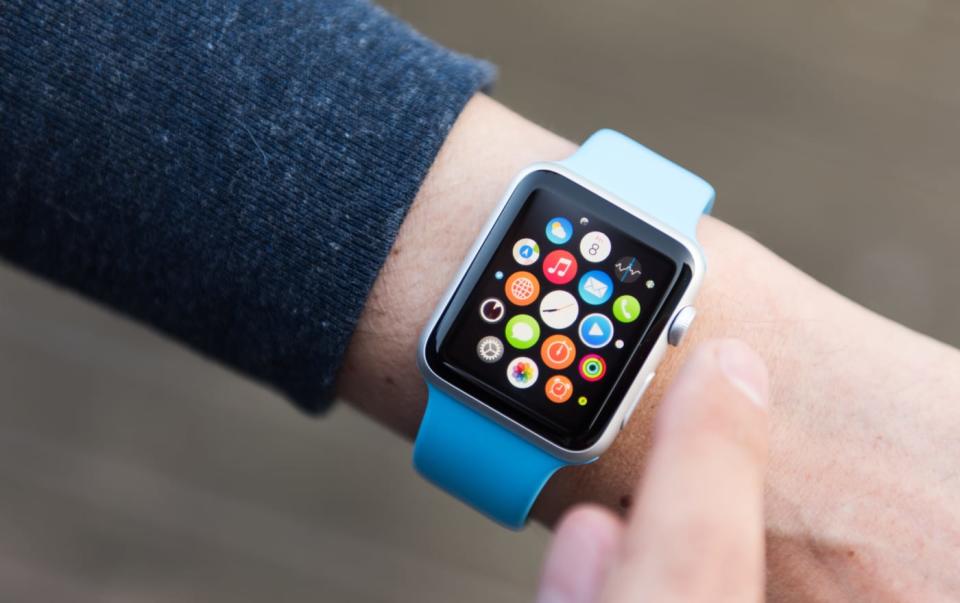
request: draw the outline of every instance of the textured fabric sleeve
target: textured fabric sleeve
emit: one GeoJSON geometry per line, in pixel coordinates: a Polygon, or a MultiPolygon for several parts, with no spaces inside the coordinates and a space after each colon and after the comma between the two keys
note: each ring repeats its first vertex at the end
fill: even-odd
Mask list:
{"type": "Polygon", "coordinates": [[[466,101],[494,77],[491,66],[439,47],[378,7],[358,0],[331,0],[88,2],[11,0],[0,11],[0,254],[13,264],[107,304],[288,395],[304,410],[316,412],[329,403],[338,367],[367,296],[409,206],[448,131],[466,101]]]}

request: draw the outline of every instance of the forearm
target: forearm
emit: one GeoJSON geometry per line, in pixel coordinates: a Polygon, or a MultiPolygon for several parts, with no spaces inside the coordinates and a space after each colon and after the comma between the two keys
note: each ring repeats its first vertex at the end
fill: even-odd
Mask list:
{"type": "MultiPolygon", "coordinates": [[[[698,305],[701,311],[690,340],[720,335],[741,337],[762,353],[772,370],[771,457],[767,493],[767,524],[772,591],[837,594],[831,587],[856,596],[919,593],[921,576],[912,567],[940,576],[960,551],[960,518],[949,503],[960,495],[960,485],[951,468],[960,456],[960,412],[949,403],[960,386],[960,353],[895,325],[842,298],[785,263],[749,237],[709,217],[698,232],[709,261],[709,272],[698,305]],[[930,533],[909,518],[938,512],[938,525],[949,530],[930,533]],[[890,580],[868,583],[869,577],[890,576],[890,580]]],[[[373,290],[352,342],[339,382],[341,395],[372,417],[410,437],[416,433],[427,391],[415,366],[415,347],[420,331],[489,214],[518,170],[533,161],[560,159],[572,153],[574,145],[513,114],[487,98],[477,96],[461,115],[422,187],[373,290]]],[[[668,356],[642,406],[610,451],[597,464],[560,471],[544,491],[533,514],[548,525],[576,501],[593,500],[622,509],[643,467],[653,408],[682,361],[686,345],[668,356]]]]}
{"type": "Polygon", "coordinates": [[[12,1],[0,10],[0,258],[114,308],[283,393],[309,413],[324,409],[332,397],[334,378],[360,312],[402,220],[449,129],[465,103],[493,78],[492,66],[445,50],[367,0],[292,0],[257,2],[171,0],[153,3],[108,0],[92,3],[12,1]]]}

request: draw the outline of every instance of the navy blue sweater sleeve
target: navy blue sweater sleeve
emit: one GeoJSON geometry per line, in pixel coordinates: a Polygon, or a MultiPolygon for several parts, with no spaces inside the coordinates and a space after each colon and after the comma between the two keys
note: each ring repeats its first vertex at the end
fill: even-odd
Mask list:
{"type": "Polygon", "coordinates": [[[491,66],[439,47],[376,6],[360,0],[168,0],[164,2],[10,0],[0,13],[0,254],[11,263],[109,305],[288,395],[303,409],[316,412],[328,404],[339,365],[366,298],[408,208],[451,125],[468,99],[494,77],[491,66]]]}

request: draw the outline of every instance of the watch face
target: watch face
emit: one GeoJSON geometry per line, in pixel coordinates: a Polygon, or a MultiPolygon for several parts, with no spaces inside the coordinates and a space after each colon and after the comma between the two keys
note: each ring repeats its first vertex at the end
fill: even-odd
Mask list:
{"type": "Polygon", "coordinates": [[[656,228],[562,176],[547,170],[529,174],[517,187],[427,341],[426,361],[437,375],[556,444],[571,450],[586,449],[602,434],[690,281],[692,259],[684,245],[656,228]]]}

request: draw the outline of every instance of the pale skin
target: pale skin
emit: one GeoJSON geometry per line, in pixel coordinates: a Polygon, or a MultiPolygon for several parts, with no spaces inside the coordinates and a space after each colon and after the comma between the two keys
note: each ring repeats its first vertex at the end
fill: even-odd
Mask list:
{"type": "MultiPolygon", "coordinates": [[[[687,354],[702,340],[724,336],[742,339],[758,352],[770,369],[769,455],[764,492],[767,582],[765,595],[774,600],[935,600],[960,598],[960,469],[960,404],[960,352],[878,316],[814,281],[735,228],[706,217],[697,231],[710,266],[698,303],[699,315],[683,346],[670,352],[635,415],[609,451],[595,464],[561,470],[547,485],[532,513],[536,519],[552,526],[575,503],[593,502],[623,514],[647,463],[656,408],[687,354]]],[[[363,412],[412,439],[425,405],[426,389],[415,365],[417,337],[477,235],[517,171],[531,163],[566,158],[576,146],[519,116],[480,94],[471,100],[453,127],[415,201],[373,289],[350,346],[339,384],[339,393],[363,412]]]]}
{"type": "Polygon", "coordinates": [[[764,572],[763,481],[767,447],[768,378],[762,358],[738,340],[716,340],[698,346],[664,396],[654,424],[654,440],[645,473],[635,494],[636,502],[626,522],[604,508],[594,505],[580,505],[561,519],[544,565],[537,603],[623,603],[642,601],[682,603],[704,602],[753,603],[763,598],[764,572]]]}

